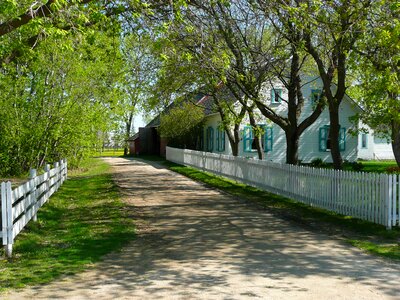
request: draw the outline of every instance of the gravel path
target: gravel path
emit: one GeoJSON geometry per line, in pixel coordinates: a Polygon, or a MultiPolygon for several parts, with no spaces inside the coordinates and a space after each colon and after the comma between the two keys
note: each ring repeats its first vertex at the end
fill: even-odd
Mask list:
{"type": "Polygon", "coordinates": [[[202,185],[154,164],[150,165],[140,161],[108,157],[107,161],[113,165],[116,181],[122,191],[130,213],[137,222],[138,237],[120,252],[108,255],[105,260],[89,270],[75,276],[69,276],[47,285],[29,288],[18,292],[8,294],[7,299],[65,298],[70,299],[247,299],[400,299],[400,265],[377,259],[335,239],[297,227],[253,206],[202,185]]]}

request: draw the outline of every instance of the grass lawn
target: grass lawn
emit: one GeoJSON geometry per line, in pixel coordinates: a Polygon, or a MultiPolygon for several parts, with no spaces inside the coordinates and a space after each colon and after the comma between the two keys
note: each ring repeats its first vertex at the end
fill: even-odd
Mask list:
{"type": "Polygon", "coordinates": [[[124,149],[122,148],[115,148],[110,149],[106,149],[103,151],[97,153],[96,156],[103,157],[108,157],[113,156],[111,157],[119,156],[123,156],[124,154],[124,149]]]}
{"type": "Polygon", "coordinates": [[[135,237],[133,222],[124,212],[119,192],[112,180],[108,165],[99,159],[93,159],[86,165],[85,170],[69,172],[69,178],[63,185],[38,212],[38,222],[32,222],[17,236],[14,246],[12,259],[6,260],[2,252],[0,263],[0,291],[12,288],[18,288],[28,285],[34,285],[48,282],[64,274],[73,274],[82,270],[101,259],[105,254],[119,249],[135,237]]]}
{"type": "Polygon", "coordinates": [[[362,162],[363,167],[362,171],[367,172],[373,172],[384,173],[386,172],[388,168],[392,168],[397,167],[397,165],[396,161],[360,161],[361,164],[362,162]]]}
{"type": "MultiPolygon", "coordinates": [[[[387,173],[389,169],[393,169],[388,173],[393,173],[395,170],[397,174],[400,171],[398,170],[396,161],[392,160],[384,161],[369,160],[371,161],[357,161],[357,163],[353,163],[349,162],[343,164],[343,170],[350,171],[375,172],[373,173],[387,173]]],[[[331,163],[322,163],[321,165],[315,166],[314,167],[320,168],[324,168],[333,169],[333,164],[331,163]]],[[[306,164],[304,165],[308,165],[310,164],[306,164]]]]}
{"type": "Polygon", "coordinates": [[[396,260],[400,260],[400,229],[396,228],[389,231],[383,226],[330,212],[325,210],[311,207],[284,197],[280,196],[240,183],[189,167],[184,166],[149,156],[143,156],[144,159],[159,161],[171,170],[184,175],[197,181],[202,182],[212,187],[257,204],[270,211],[276,215],[296,224],[310,229],[316,231],[339,237],[351,244],[361,249],[376,255],[396,260]]]}

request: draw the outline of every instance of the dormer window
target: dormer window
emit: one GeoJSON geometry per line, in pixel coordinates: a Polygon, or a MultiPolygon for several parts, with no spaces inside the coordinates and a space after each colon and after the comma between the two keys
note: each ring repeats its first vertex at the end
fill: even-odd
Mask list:
{"type": "Polygon", "coordinates": [[[271,89],[271,103],[281,103],[282,97],[282,89],[271,89]]]}
{"type": "Polygon", "coordinates": [[[311,99],[313,104],[317,104],[320,100],[322,95],[322,91],[319,89],[312,89],[311,92],[311,99]]]}

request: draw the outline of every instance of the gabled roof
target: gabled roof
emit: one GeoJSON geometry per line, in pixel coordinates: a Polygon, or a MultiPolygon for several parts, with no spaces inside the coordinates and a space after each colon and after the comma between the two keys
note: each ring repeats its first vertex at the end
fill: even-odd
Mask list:
{"type": "Polygon", "coordinates": [[[137,133],[127,139],[127,141],[133,141],[137,139],[138,137],[139,139],[139,132],[137,132],[137,133]]]}

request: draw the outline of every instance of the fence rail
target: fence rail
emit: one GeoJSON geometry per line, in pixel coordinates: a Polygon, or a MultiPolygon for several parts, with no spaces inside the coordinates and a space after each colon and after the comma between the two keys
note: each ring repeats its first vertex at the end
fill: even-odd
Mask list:
{"type": "Polygon", "coordinates": [[[252,159],[188,150],[167,147],[166,156],[168,160],[181,164],[191,166],[239,181],[313,206],[380,224],[386,226],[389,230],[393,226],[399,226],[400,206],[400,184],[398,175],[381,174],[321,169],[302,166],[296,166],[252,159]]]}
{"type": "Polygon", "coordinates": [[[37,212],[50,197],[60,187],[67,177],[67,164],[66,160],[62,160],[54,164],[54,168],[50,169],[50,165],[46,165],[44,169],[44,173],[38,176],[35,169],[30,170],[29,180],[25,183],[19,186],[13,190],[9,181],[1,183],[1,231],[0,233],[7,257],[11,257],[13,244],[16,237],[31,219],[37,222],[37,212]]]}

